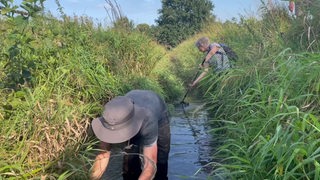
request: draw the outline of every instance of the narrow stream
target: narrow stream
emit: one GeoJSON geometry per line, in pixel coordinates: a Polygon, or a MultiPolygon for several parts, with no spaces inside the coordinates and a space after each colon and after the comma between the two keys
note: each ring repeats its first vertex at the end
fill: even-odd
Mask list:
{"type": "Polygon", "coordinates": [[[175,108],[175,112],[172,114],[171,123],[171,147],[169,159],[169,180],[190,179],[207,179],[210,173],[210,166],[208,165],[211,161],[214,148],[211,135],[207,133],[208,129],[206,127],[207,119],[207,112],[203,108],[203,104],[199,103],[192,103],[185,107],[180,106],[175,108]]]}

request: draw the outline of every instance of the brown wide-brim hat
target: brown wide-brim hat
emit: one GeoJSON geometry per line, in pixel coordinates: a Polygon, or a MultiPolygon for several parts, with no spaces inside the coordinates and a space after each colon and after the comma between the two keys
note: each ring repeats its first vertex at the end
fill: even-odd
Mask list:
{"type": "Polygon", "coordinates": [[[130,139],[138,133],[145,117],[145,110],[135,105],[133,101],[129,98],[124,96],[118,96],[113,99],[107,103],[104,107],[104,111],[103,112],[102,117],[96,118],[92,121],[92,128],[94,133],[98,139],[104,142],[109,143],[121,143],[126,141],[130,139]]]}

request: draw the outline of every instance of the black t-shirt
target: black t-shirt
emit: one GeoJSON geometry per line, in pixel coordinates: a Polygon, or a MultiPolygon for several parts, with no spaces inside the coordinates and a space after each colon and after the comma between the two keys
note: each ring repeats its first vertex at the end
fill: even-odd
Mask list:
{"type": "Polygon", "coordinates": [[[133,101],[135,107],[139,107],[144,109],[145,115],[146,115],[141,127],[139,133],[130,140],[132,143],[143,146],[149,146],[156,142],[158,137],[159,122],[161,121],[163,116],[167,113],[167,109],[165,103],[161,98],[160,96],[153,92],[148,90],[133,90],[129,92],[124,96],[130,97],[133,101]]]}

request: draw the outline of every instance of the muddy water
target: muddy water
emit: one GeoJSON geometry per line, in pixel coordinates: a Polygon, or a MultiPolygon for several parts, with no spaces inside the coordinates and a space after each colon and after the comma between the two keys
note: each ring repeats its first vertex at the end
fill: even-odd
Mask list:
{"type": "MultiPolygon", "coordinates": [[[[177,106],[171,114],[171,148],[169,156],[169,167],[168,174],[169,180],[192,179],[202,180],[203,179],[208,179],[211,167],[207,164],[211,163],[212,154],[214,151],[214,143],[211,135],[207,133],[208,129],[206,124],[207,122],[207,113],[204,109],[202,103],[192,103],[185,107],[181,105],[177,106]]],[[[122,179],[121,173],[122,167],[122,161],[123,155],[120,153],[116,153],[112,155],[109,165],[102,179],[113,179],[118,180],[122,179]]]]}
{"type": "Polygon", "coordinates": [[[171,124],[171,147],[169,159],[169,180],[188,179],[207,179],[210,173],[210,165],[208,165],[211,161],[214,148],[212,137],[208,132],[207,119],[207,112],[203,109],[203,104],[199,103],[192,103],[182,109],[182,104],[175,108],[175,111],[172,115],[171,124]]]}

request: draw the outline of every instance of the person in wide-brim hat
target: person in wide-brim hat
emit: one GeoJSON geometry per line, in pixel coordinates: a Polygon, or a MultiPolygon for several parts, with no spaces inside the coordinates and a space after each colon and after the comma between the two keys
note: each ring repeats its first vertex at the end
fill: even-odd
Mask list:
{"type": "Polygon", "coordinates": [[[131,99],[127,97],[123,96],[118,96],[112,100],[104,106],[103,116],[95,119],[92,122],[92,128],[94,132],[98,139],[107,143],[119,143],[124,142],[128,140],[138,133],[146,113],[144,109],[134,105],[131,99]]]}
{"type": "Polygon", "coordinates": [[[124,179],[136,179],[140,178],[153,179],[167,179],[168,163],[168,156],[170,148],[170,131],[169,118],[166,104],[160,96],[153,92],[148,90],[132,90],[124,96],[117,96],[104,105],[104,109],[101,117],[95,118],[92,122],[92,129],[97,138],[100,140],[100,148],[106,150],[97,155],[91,173],[91,179],[100,179],[107,166],[108,166],[112,144],[122,143],[126,142],[128,145],[125,149],[136,154],[142,154],[144,157],[144,165],[141,166],[139,158],[124,158],[128,161],[136,161],[134,162],[125,162],[123,176],[124,179]],[[141,171],[141,167],[145,167],[141,171]]]}

